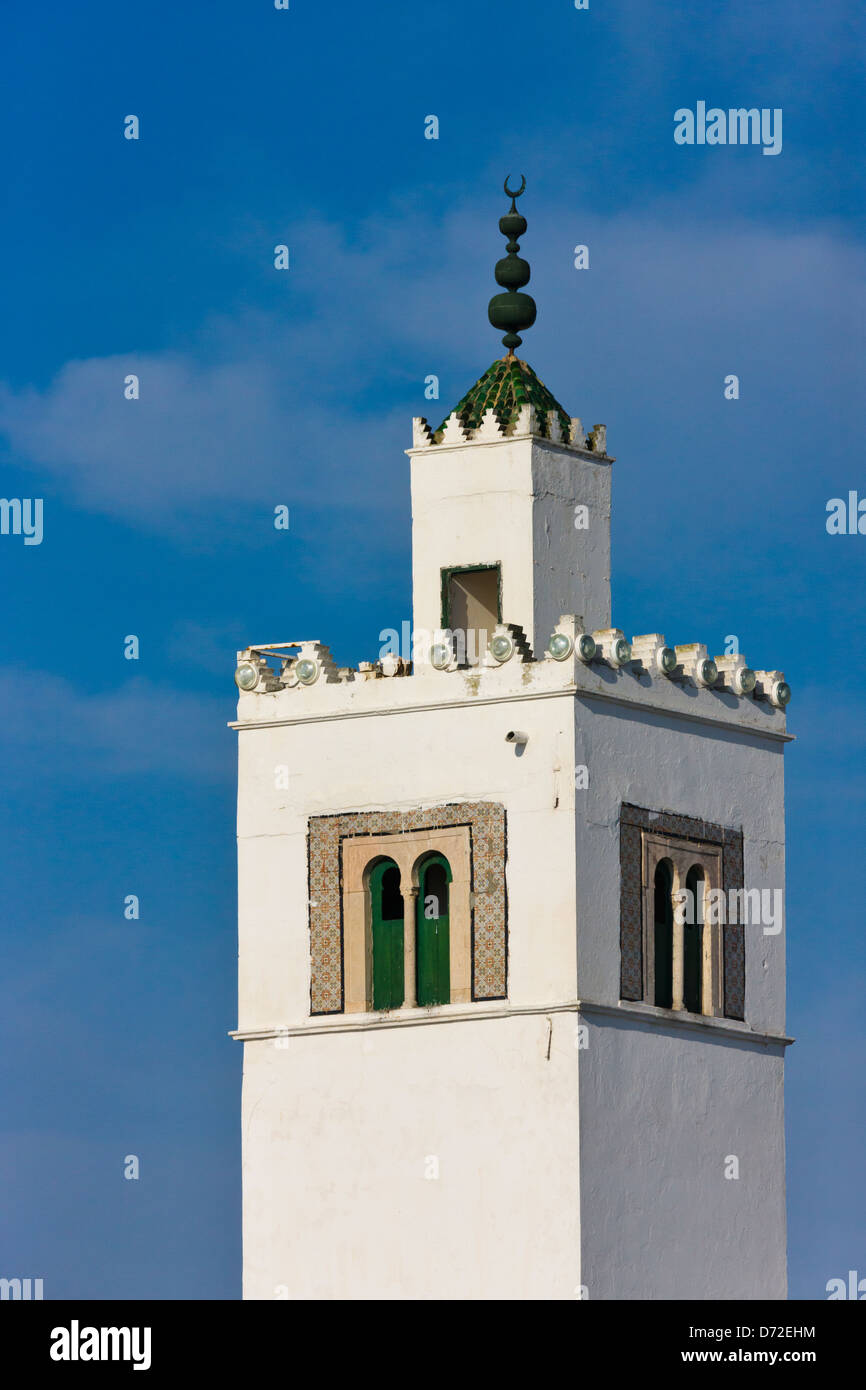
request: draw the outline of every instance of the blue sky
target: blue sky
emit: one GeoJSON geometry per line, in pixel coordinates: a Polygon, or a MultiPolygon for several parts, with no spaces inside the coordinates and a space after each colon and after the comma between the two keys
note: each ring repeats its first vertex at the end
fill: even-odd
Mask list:
{"type": "Polygon", "coordinates": [[[411,415],[443,416],[502,350],[487,320],[505,173],[527,175],[525,253],[540,314],[520,350],[570,413],[606,423],[614,467],[614,623],[719,650],[733,632],[752,666],[784,668],[794,691],[787,758],[789,1016],[788,1173],[791,1296],[820,1299],[828,1279],[866,1268],[863,863],[866,721],[862,646],[866,537],[826,535],[826,500],[866,488],[861,441],[864,355],[863,44],[852,6],[640,4],[442,0],[436,6],[293,1],[285,13],[262,1],[72,7],[54,2],[4,15],[4,311],[0,328],[0,453],[3,496],[45,498],[44,543],[0,536],[4,898],[0,1032],[1,1274],[44,1278],[46,1296],[237,1298],[240,1289],[239,1046],[225,1036],[236,1020],[233,674],[236,647],[311,633],[329,642],[340,664],[376,656],[379,632],[410,616],[408,466],[411,415]],[[675,146],[673,111],[697,104],[783,108],[783,149],[675,146]],[[125,894],[141,896],[141,921],[123,920],[125,894]],[[292,270],[273,270],[275,244],[290,245],[292,270]],[[123,377],[141,376],[141,400],[123,401],[123,377]],[[141,1181],[122,1180],[127,1153],[140,1155],[141,1181]],[[590,270],[573,269],[575,244],[590,245],[590,270]],[[123,638],[140,636],[140,661],[123,660],[123,638]],[[140,116],[141,139],[122,139],[126,114],[140,116]],[[292,511],[287,534],[271,526],[278,503],[292,511]],[[423,399],[427,374],[440,376],[441,401],[423,399]],[[740,376],[740,400],[724,401],[723,378],[740,376]],[[439,116],[440,140],[424,140],[424,116],[439,116]]]}

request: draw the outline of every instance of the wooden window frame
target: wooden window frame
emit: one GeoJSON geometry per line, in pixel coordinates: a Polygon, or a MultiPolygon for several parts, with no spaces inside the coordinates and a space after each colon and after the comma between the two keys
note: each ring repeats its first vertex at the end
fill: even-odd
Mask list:
{"type": "MultiPolygon", "coordinates": [[[[703,869],[706,889],[723,889],[722,846],[643,830],[642,839],[644,1002],[654,1004],[655,994],[654,909],[655,872],[659,863],[666,859],[671,863],[673,874],[672,894],[675,905],[677,893],[685,888],[688,871],[695,866],[703,869]]],[[[723,1017],[723,946],[721,925],[705,922],[702,933],[701,990],[703,1016],[723,1017]]],[[[678,920],[674,909],[673,926],[673,983],[671,1012],[686,1012],[684,1004],[684,924],[678,920]]]]}
{"type": "Polygon", "coordinates": [[[494,570],[497,574],[497,623],[502,623],[502,566],[500,562],[443,567],[440,571],[441,579],[441,626],[443,630],[449,630],[451,626],[450,618],[449,583],[452,576],[465,573],[494,570]]]}
{"type": "Polygon", "coordinates": [[[369,876],[375,865],[385,859],[394,862],[400,873],[400,890],[403,898],[404,990],[402,1009],[444,1007],[440,1005],[418,1005],[416,996],[417,968],[416,954],[417,912],[420,869],[433,857],[446,860],[449,871],[449,1004],[466,1004],[472,1000],[472,910],[471,841],[468,826],[454,826],[388,834],[347,837],[342,843],[343,880],[342,885],[345,950],[345,1012],[393,1012],[373,1009],[372,972],[372,906],[369,889],[369,876]]]}

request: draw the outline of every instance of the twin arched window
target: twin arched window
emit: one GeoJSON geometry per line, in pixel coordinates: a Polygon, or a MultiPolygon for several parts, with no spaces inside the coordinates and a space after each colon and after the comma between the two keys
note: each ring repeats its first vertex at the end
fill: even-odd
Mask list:
{"type": "Polygon", "coordinates": [[[681,939],[674,931],[673,891],[674,881],[673,864],[665,857],[656,866],[654,878],[654,931],[653,938],[654,960],[654,1005],[669,1009],[674,1007],[675,965],[681,964],[680,993],[683,1010],[694,1013],[710,1012],[704,1006],[705,957],[703,896],[706,882],[705,870],[699,865],[692,865],[686,875],[685,886],[690,895],[689,902],[695,905],[695,910],[686,913],[681,939]],[[681,951],[680,962],[675,959],[681,951]]]}
{"type": "Polygon", "coordinates": [[[403,892],[399,868],[393,860],[384,858],[374,864],[368,875],[370,938],[372,957],[372,1006],[375,1011],[395,1009],[406,1003],[426,1006],[450,1003],[450,941],[449,896],[452,873],[447,859],[440,853],[425,855],[417,867],[417,894],[403,892]],[[406,952],[407,916],[415,899],[415,921],[408,920],[414,951],[406,952]],[[407,981],[407,970],[411,971],[412,977],[407,981]]]}

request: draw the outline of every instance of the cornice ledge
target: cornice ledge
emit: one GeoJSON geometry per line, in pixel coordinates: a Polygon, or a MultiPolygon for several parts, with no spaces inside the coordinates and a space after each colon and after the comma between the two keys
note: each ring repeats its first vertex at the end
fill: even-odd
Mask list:
{"type": "Polygon", "coordinates": [[[427,1009],[397,1010],[393,1015],[373,1014],[353,1014],[311,1015],[308,1022],[286,1027],[262,1027],[232,1030],[227,1035],[241,1042],[268,1041],[301,1036],[351,1033],[395,1028],[469,1022],[567,1012],[578,1014],[598,1014],[620,1020],[630,1017],[658,1026],[710,1035],[723,1035],[763,1045],[788,1046],[796,1040],[783,1034],[757,1032],[738,1020],[705,1017],[662,1010],[643,1003],[624,1001],[611,1005],[583,999],[533,1005],[510,1005],[503,1001],[478,1002],[471,1006],[449,1006],[427,1009]]]}
{"type": "Polygon", "coordinates": [[[622,1000],[615,1004],[608,1004],[587,1000],[579,1000],[577,1007],[579,1013],[598,1014],[621,1020],[625,1017],[631,1017],[658,1027],[709,1034],[720,1034],[766,1046],[773,1045],[786,1047],[794,1043],[795,1039],[785,1034],[764,1032],[753,1029],[745,1022],[729,1018],[704,1016],[678,1011],[665,1010],[639,1001],[622,1000]]]}

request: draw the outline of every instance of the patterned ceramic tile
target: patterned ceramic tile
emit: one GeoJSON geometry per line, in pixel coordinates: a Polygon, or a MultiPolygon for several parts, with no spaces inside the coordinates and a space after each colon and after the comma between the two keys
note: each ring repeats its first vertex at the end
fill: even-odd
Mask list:
{"type": "MultiPolygon", "coordinates": [[[[570,423],[569,417],[531,367],[524,360],[513,357],[505,357],[496,361],[472,387],[460,401],[454,411],[469,429],[476,429],[481,423],[486,409],[492,409],[502,429],[507,430],[515,423],[520,407],[529,402],[536,407],[539,432],[547,438],[549,432],[548,411],[555,410],[558,414],[564,438],[568,438],[570,423]]],[[[436,439],[440,438],[447,422],[447,416],[435,433],[436,439]]]]}

